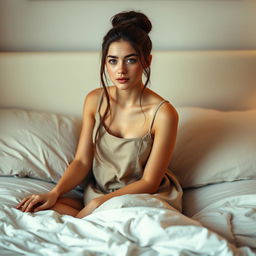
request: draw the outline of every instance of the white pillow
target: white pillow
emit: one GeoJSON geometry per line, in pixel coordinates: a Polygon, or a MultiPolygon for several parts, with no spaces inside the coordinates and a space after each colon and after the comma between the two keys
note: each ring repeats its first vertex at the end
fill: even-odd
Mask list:
{"type": "Polygon", "coordinates": [[[81,121],[77,118],[56,114],[22,110],[18,109],[0,109],[0,176],[7,176],[30,177],[48,181],[57,182],[67,167],[74,157],[81,126],[81,121]]]}
{"type": "Polygon", "coordinates": [[[256,179],[256,110],[223,112],[215,110],[184,107],[182,108],[177,108],[179,115],[179,125],[177,139],[173,157],[170,163],[169,167],[177,176],[183,188],[196,187],[214,183],[247,179],[256,179]]]}

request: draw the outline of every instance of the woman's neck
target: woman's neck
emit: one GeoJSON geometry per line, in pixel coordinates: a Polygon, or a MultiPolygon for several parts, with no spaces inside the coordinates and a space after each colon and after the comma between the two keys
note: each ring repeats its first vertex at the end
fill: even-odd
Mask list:
{"type": "Polygon", "coordinates": [[[140,104],[140,99],[141,93],[143,89],[143,84],[140,85],[130,90],[120,90],[115,87],[114,86],[113,97],[114,99],[119,106],[123,108],[128,108],[140,104]]]}

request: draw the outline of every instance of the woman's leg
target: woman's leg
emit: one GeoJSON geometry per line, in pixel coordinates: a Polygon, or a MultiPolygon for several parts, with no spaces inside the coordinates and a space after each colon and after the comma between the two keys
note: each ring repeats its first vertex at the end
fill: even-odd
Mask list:
{"type": "Polygon", "coordinates": [[[78,213],[83,207],[83,205],[81,201],[77,199],[71,198],[61,198],[59,199],[58,199],[55,205],[51,208],[50,209],[58,212],[58,213],[67,215],[76,216],[78,213]]]}

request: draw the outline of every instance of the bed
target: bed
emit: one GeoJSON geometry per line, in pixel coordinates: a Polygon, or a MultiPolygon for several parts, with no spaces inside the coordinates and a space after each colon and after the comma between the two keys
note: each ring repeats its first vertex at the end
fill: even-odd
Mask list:
{"type": "MultiPolygon", "coordinates": [[[[141,255],[145,256],[166,255],[247,255],[256,255],[256,67],[256,51],[155,51],[153,54],[151,88],[174,104],[179,114],[178,134],[174,152],[169,167],[176,175],[184,190],[182,213],[167,205],[145,194],[137,195],[127,195],[111,199],[103,204],[90,215],[82,219],[78,219],[49,210],[36,213],[23,213],[14,207],[23,197],[32,193],[43,193],[49,191],[58,180],[74,155],[81,126],[81,116],[83,100],[87,92],[99,86],[99,70],[100,56],[98,52],[0,52],[0,255],[118,255],[141,255]]],[[[64,195],[76,198],[82,198],[83,183],[72,191],[64,195]]]]}

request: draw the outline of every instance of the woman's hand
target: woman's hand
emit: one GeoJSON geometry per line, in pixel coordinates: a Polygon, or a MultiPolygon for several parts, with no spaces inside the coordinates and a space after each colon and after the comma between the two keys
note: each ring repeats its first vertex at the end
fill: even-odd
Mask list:
{"type": "Polygon", "coordinates": [[[81,218],[88,216],[90,214],[97,208],[102,204],[110,198],[107,198],[107,196],[102,196],[98,197],[92,200],[74,217],[81,218]]]}
{"type": "Polygon", "coordinates": [[[16,207],[18,209],[24,212],[36,212],[41,210],[45,210],[51,208],[56,202],[59,196],[58,195],[58,194],[52,191],[48,192],[50,193],[42,194],[34,194],[27,197],[22,200],[16,207]]]}

